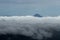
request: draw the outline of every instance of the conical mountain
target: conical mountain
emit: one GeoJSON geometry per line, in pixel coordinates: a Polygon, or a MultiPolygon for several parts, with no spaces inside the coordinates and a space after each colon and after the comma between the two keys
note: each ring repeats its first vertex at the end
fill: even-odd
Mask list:
{"type": "Polygon", "coordinates": [[[33,16],[38,17],[43,17],[39,14],[36,14],[33,16]]]}

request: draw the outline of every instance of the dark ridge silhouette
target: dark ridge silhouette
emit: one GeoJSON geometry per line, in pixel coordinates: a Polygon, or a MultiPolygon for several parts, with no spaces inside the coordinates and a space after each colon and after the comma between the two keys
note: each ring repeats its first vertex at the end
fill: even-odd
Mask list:
{"type": "Polygon", "coordinates": [[[38,17],[43,17],[39,14],[36,14],[33,16],[38,17]]]}
{"type": "Polygon", "coordinates": [[[53,35],[52,37],[47,39],[48,40],[60,40],[60,31],[55,31],[54,30],[53,35]]]}
{"type": "Polygon", "coordinates": [[[6,35],[1,34],[0,36],[0,40],[37,40],[35,39],[34,39],[30,37],[22,35],[16,34],[4,34],[6,35]]]}
{"type": "MultiPolygon", "coordinates": [[[[39,39],[34,39],[31,37],[23,35],[17,34],[7,34],[3,35],[5,34],[0,34],[0,40],[37,40],[39,39]]],[[[60,40],[60,32],[54,31],[53,30],[53,34],[51,38],[46,38],[44,36],[42,40],[60,40]]]]}

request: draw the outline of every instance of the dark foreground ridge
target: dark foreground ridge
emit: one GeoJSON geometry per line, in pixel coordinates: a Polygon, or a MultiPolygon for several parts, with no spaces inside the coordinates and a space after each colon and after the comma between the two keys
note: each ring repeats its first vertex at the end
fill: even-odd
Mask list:
{"type": "MultiPolygon", "coordinates": [[[[38,39],[33,39],[33,38],[28,36],[17,34],[7,34],[3,35],[5,34],[0,34],[0,40],[36,40],[38,39]]],[[[45,38],[45,37],[41,40],[60,40],[60,32],[54,31],[52,37],[50,38],[45,38]]]]}
{"type": "MultiPolygon", "coordinates": [[[[36,40],[38,39],[34,39],[31,37],[18,34],[4,34],[6,35],[0,34],[0,40],[36,40]]],[[[50,38],[45,38],[45,37],[41,40],[60,40],[60,32],[54,31],[53,34],[54,35],[50,38]]]]}
{"type": "Polygon", "coordinates": [[[22,35],[16,34],[17,35],[13,34],[9,34],[3,35],[4,34],[0,35],[0,40],[37,40],[30,37],[22,35]]]}

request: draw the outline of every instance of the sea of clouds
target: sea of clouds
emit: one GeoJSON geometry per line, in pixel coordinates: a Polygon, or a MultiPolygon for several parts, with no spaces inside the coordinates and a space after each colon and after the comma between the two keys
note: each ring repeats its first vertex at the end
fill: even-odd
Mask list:
{"type": "Polygon", "coordinates": [[[54,29],[55,30],[58,31],[60,31],[60,16],[54,17],[41,17],[27,16],[9,16],[11,17],[4,16],[0,16],[0,34],[8,34],[6,33],[11,34],[19,34],[32,37],[32,38],[40,40],[44,38],[44,37],[47,38],[51,38],[53,34],[54,29]]]}

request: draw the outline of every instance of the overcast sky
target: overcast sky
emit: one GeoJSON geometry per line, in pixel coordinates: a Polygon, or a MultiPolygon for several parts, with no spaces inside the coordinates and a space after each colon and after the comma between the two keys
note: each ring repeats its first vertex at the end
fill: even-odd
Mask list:
{"type": "Polygon", "coordinates": [[[38,13],[44,16],[56,16],[60,15],[60,0],[0,0],[0,14],[3,15],[32,15],[36,13],[38,13]]]}

